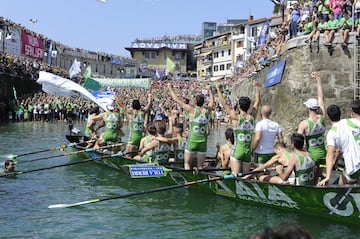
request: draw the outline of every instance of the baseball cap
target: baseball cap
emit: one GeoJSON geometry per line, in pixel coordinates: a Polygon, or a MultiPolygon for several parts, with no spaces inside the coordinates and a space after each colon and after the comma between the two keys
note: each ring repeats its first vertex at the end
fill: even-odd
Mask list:
{"type": "Polygon", "coordinates": [[[313,98],[312,98],[310,99],[309,99],[305,102],[303,103],[305,104],[307,108],[314,109],[318,109],[319,105],[317,100],[313,98]]]}

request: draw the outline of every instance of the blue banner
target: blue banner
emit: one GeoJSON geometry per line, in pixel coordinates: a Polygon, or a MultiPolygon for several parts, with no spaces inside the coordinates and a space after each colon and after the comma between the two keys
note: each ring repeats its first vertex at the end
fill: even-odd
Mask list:
{"type": "Polygon", "coordinates": [[[277,64],[270,68],[269,69],[267,73],[264,86],[266,87],[266,88],[280,83],[282,78],[283,73],[285,66],[286,61],[284,59],[277,64]]]}
{"type": "Polygon", "coordinates": [[[132,178],[152,177],[160,177],[165,176],[165,174],[162,166],[150,165],[139,166],[137,165],[128,165],[129,167],[130,174],[132,178]]]}
{"type": "Polygon", "coordinates": [[[263,25],[259,35],[257,47],[259,47],[265,44],[266,43],[267,33],[268,33],[269,21],[267,20],[263,25]]]}
{"type": "Polygon", "coordinates": [[[111,58],[110,62],[114,64],[120,65],[121,64],[121,60],[117,58],[111,58]]]}

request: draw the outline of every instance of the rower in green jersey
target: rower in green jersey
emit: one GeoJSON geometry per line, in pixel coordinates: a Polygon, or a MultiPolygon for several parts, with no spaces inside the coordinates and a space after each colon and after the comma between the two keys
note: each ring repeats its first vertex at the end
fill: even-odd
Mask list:
{"type": "Polygon", "coordinates": [[[234,146],[230,160],[230,165],[232,174],[236,175],[241,172],[249,172],[252,155],[252,141],[254,130],[255,124],[255,120],[258,110],[260,102],[260,94],[259,85],[255,80],[253,83],[255,90],[255,101],[252,110],[251,114],[247,113],[250,106],[250,97],[239,97],[239,103],[240,113],[237,113],[234,109],[227,105],[225,99],[222,94],[222,88],[221,84],[217,84],[217,88],[218,96],[220,102],[225,109],[229,116],[232,122],[234,131],[234,140],[235,138],[234,146]]]}
{"type": "Polygon", "coordinates": [[[90,109],[88,114],[86,126],[84,132],[84,136],[88,137],[89,139],[91,136],[91,131],[89,127],[90,127],[93,117],[94,117],[100,113],[99,108],[100,107],[96,106],[90,109]]]}
{"type": "MultiPolygon", "coordinates": [[[[140,142],[139,151],[140,151],[150,144],[155,138],[156,136],[157,131],[155,125],[151,124],[149,124],[146,131],[146,136],[142,138],[140,142]]],[[[152,150],[148,150],[143,156],[138,155],[133,158],[136,159],[141,160],[146,162],[150,162],[151,160],[152,154],[153,156],[152,150]]]]}
{"type": "MultiPolygon", "coordinates": [[[[123,125],[123,123],[122,119],[120,115],[116,110],[115,112],[115,108],[114,104],[110,104],[106,106],[106,107],[108,111],[101,113],[96,116],[93,117],[89,127],[90,130],[93,135],[96,135],[96,131],[94,127],[98,121],[104,121],[105,123],[105,132],[100,135],[99,139],[95,142],[95,146],[93,147],[100,147],[109,142],[118,142],[119,140],[119,136],[123,136],[124,135],[121,129],[123,125]]],[[[116,149],[113,150],[116,151],[116,149]]]]}
{"type": "Polygon", "coordinates": [[[306,139],[306,144],[307,150],[317,165],[316,178],[321,176],[321,171],[319,165],[325,164],[326,155],[325,140],[325,125],[324,121],[325,113],[325,104],[322,85],[320,74],[317,72],[312,72],[311,77],[316,78],[317,82],[318,100],[314,99],[309,99],[304,103],[309,117],[305,120],[301,121],[298,127],[298,133],[304,135],[306,139]]]}
{"type": "Polygon", "coordinates": [[[173,86],[169,82],[168,87],[171,95],[175,102],[179,104],[184,110],[189,113],[190,125],[190,133],[185,151],[184,160],[184,169],[191,169],[192,165],[192,158],[195,157],[197,158],[197,168],[202,169],[204,166],[205,159],[207,151],[207,143],[208,129],[209,115],[213,108],[214,104],[214,99],[211,88],[210,86],[206,86],[210,97],[210,102],[207,108],[204,107],[205,99],[204,95],[196,95],[196,106],[192,106],[182,101],[179,97],[174,91],[173,86]]]}
{"type": "Polygon", "coordinates": [[[304,146],[304,136],[297,133],[291,134],[291,146],[293,149],[288,164],[284,172],[284,168],[282,165],[278,165],[276,168],[278,175],[283,181],[287,181],[292,174],[294,173],[295,180],[294,184],[299,185],[314,185],[315,181],[315,163],[309,154],[309,153],[303,150],[304,146]]]}
{"type": "MultiPolygon", "coordinates": [[[[282,142],[277,142],[274,147],[274,151],[275,155],[269,160],[252,170],[254,171],[258,171],[280,165],[279,167],[282,167],[284,173],[284,170],[288,165],[291,155],[291,154],[286,148],[285,144],[282,142]]],[[[257,179],[260,181],[264,181],[274,183],[288,183],[293,184],[295,179],[294,175],[289,176],[289,177],[286,181],[282,180],[279,176],[270,175],[270,171],[269,173],[263,173],[256,175],[257,179]]],[[[254,175],[249,175],[244,178],[249,178],[253,176],[254,175]]]]}
{"type": "Polygon", "coordinates": [[[132,102],[132,108],[128,108],[123,102],[120,96],[119,95],[115,95],[116,101],[124,110],[130,124],[130,130],[129,137],[127,145],[125,149],[125,152],[132,152],[139,149],[140,141],[144,134],[144,128],[145,128],[147,124],[146,120],[146,116],[151,106],[152,102],[151,94],[149,94],[148,97],[148,101],[143,111],[141,109],[141,105],[139,101],[140,100],[134,99],[132,102]]]}
{"type": "Polygon", "coordinates": [[[170,155],[173,141],[172,143],[170,139],[165,136],[166,128],[166,124],[163,122],[159,122],[156,126],[157,137],[156,137],[139,152],[139,156],[143,157],[145,156],[147,152],[152,151],[152,154],[148,161],[150,162],[161,163],[168,162],[170,155]]]}

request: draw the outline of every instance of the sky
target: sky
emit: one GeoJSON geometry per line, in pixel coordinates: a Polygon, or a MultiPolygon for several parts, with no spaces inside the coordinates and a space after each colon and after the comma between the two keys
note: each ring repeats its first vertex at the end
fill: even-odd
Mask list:
{"type": "Polygon", "coordinates": [[[22,25],[55,41],[60,42],[72,48],[78,48],[130,57],[130,53],[124,47],[130,47],[136,38],[146,38],[168,36],[201,34],[202,23],[206,21],[224,23],[229,19],[247,19],[250,13],[256,18],[271,17],[274,4],[269,0],[159,0],[30,0],[1,0],[0,15],[22,25]],[[32,23],[29,19],[36,19],[37,23],[32,23]]]}

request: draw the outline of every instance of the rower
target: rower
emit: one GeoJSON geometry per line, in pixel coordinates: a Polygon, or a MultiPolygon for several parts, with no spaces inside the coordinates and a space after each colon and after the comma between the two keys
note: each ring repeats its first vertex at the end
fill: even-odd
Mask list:
{"type": "MultiPolygon", "coordinates": [[[[284,170],[287,167],[291,154],[286,148],[285,144],[282,142],[277,142],[274,147],[274,151],[275,155],[269,160],[263,164],[262,164],[254,169],[253,170],[253,171],[257,171],[270,168],[278,165],[282,165],[284,170]]],[[[257,174],[257,177],[259,181],[264,181],[274,183],[284,183],[284,180],[277,176],[271,175],[271,171],[270,174],[257,174]]],[[[291,182],[294,180],[290,177],[287,181],[287,182],[291,182]]],[[[252,176],[248,175],[250,176],[243,177],[245,178],[249,178],[252,176]]]]}
{"type": "Polygon", "coordinates": [[[226,143],[220,146],[218,143],[216,145],[218,154],[216,156],[219,161],[221,161],[221,165],[224,169],[228,168],[229,163],[232,149],[234,144],[234,132],[232,128],[227,128],[225,132],[226,143]]]}
{"type": "Polygon", "coordinates": [[[106,106],[107,111],[99,114],[98,115],[93,117],[92,122],[91,122],[89,127],[93,135],[96,135],[96,131],[94,127],[97,121],[101,121],[101,120],[105,122],[105,132],[101,134],[100,138],[95,142],[95,146],[93,147],[100,147],[104,145],[109,142],[118,142],[120,137],[124,135],[123,131],[121,129],[123,125],[123,123],[122,119],[120,115],[115,109],[114,102],[113,103],[106,106]]]}
{"type": "Polygon", "coordinates": [[[174,142],[169,142],[169,139],[165,137],[166,127],[167,126],[163,123],[158,123],[156,127],[157,131],[157,137],[154,139],[139,152],[139,154],[142,158],[148,151],[153,151],[152,156],[150,162],[154,162],[159,163],[168,162],[169,159],[172,146],[171,144],[175,142],[175,140],[172,141],[174,142]]]}
{"type": "Polygon", "coordinates": [[[128,108],[123,102],[119,94],[115,95],[116,101],[124,110],[125,113],[130,123],[130,130],[128,142],[125,149],[125,152],[129,153],[139,149],[140,141],[143,136],[144,132],[144,128],[146,124],[145,120],[145,116],[149,110],[152,104],[152,97],[150,93],[148,96],[148,101],[143,111],[141,109],[141,105],[139,101],[140,100],[134,99],[132,102],[132,108],[128,108]]]}
{"type": "Polygon", "coordinates": [[[184,161],[184,169],[191,169],[192,165],[192,158],[195,157],[197,158],[197,169],[203,169],[204,165],[207,149],[208,125],[210,114],[214,105],[214,99],[210,85],[207,88],[210,98],[210,102],[207,107],[208,108],[204,107],[205,99],[204,95],[196,95],[196,106],[192,106],[183,102],[175,92],[171,83],[168,83],[168,88],[172,97],[176,103],[178,103],[185,111],[189,113],[190,119],[190,133],[188,143],[185,150],[184,161]]]}
{"type": "Polygon", "coordinates": [[[314,160],[310,157],[309,153],[303,149],[304,147],[304,141],[305,139],[303,135],[294,132],[291,136],[291,146],[293,150],[289,159],[289,161],[285,170],[283,165],[276,166],[276,170],[281,180],[285,182],[291,177],[295,177],[295,185],[315,185],[315,164],[314,160]]]}
{"type": "MultiPolygon", "coordinates": [[[[143,150],[146,146],[147,146],[155,139],[157,131],[155,126],[153,124],[149,124],[146,131],[147,132],[146,136],[142,138],[140,142],[139,151],[143,150]]],[[[152,150],[149,150],[143,155],[142,156],[138,155],[135,156],[134,159],[141,160],[147,162],[151,162],[152,150]]]]}
{"type": "Polygon", "coordinates": [[[259,84],[254,80],[255,94],[255,101],[250,115],[247,111],[249,110],[251,101],[249,97],[240,97],[239,102],[240,113],[237,113],[234,109],[227,105],[224,97],[222,94],[222,88],[221,84],[217,84],[217,91],[220,102],[225,109],[229,116],[229,120],[231,120],[233,125],[235,140],[234,144],[234,148],[230,160],[230,165],[233,176],[241,172],[245,173],[250,171],[250,165],[252,158],[252,147],[251,143],[252,141],[255,124],[255,120],[260,102],[260,95],[259,84]]]}

